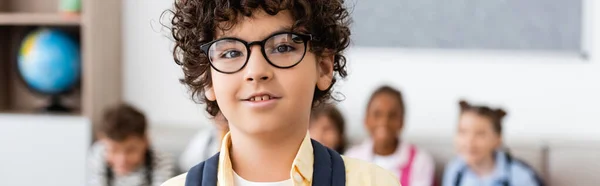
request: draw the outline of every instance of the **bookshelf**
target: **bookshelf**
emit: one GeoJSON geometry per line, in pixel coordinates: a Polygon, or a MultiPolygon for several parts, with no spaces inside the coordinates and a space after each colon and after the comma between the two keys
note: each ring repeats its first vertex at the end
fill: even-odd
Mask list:
{"type": "Polygon", "coordinates": [[[53,13],[0,13],[0,25],[5,26],[24,26],[28,25],[63,26],[79,26],[81,23],[81,17],[78,15],[72,15],[70,16],[53,13]]]}
{"type": "Polygon", "coordinates": [[[61,0],[0,0],[0,113],[22,113],[35,115],[40,114],[39,110],[48,104],[49,96],[37,93],[28,88],[18,73],[17,65],[18,53],[23,38],[32,31],[41,28],[51,28],[63,31],[79,43],[81,55],[81,77],[79,83],[71,90],[61,96],[63,105],[73,109],[71,112],[61,114],[85,116],[95,123],[99,120],[102,112],[106,107],[121,101],[121,0],[81,0],[81,9],[80,13],[64,12],[59,10],[61,0]]]}

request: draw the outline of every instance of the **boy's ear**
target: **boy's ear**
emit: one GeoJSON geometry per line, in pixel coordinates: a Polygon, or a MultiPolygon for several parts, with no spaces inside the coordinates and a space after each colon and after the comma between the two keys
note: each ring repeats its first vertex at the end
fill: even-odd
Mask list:
{"type": "Polygon", "coordinates": [[[323,91],[328,89],[331,85],[333,79],[334,73],[333,69],[334,61],[334,55],[332,54],[328,54],[324,56],[319,58],[318,67],[318,74],[317,87],[318,89],[323,91]]]}
{"type": "Polygon", "coordinates": [[[207,88],[206,88],[204,92],[204,93],[206,97],[209,101],[216,101],[216,97],[214,91],[215,90],[211,87],[207,88]]]}

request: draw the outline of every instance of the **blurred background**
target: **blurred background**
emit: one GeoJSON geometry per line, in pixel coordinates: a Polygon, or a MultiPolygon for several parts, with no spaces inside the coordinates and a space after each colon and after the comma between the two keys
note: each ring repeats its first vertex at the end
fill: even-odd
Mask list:
{"type": "MultiPolygon", "coordinates": [[[[381,85],[389,85],[402,91],[406,107],[405,124],[401,137],[429,151],[436,163],[436,177],[440,178],[445,163],[455,156],[452,140],[456,133],[459,113],[458,101],[465,98],[473,103],[505,108],[509,113],[503,123],[504,141],[516,155],[528,161],[550,185],[596,185],[600,180],[594,173],[600,172],[600,54],[598,33],[600,26],[600,4],[593,0],[567,1],[436,1],[387,1],[395,5],[382,7],[362,1],[346,2],[355,6],[353,16],[361,17],[354,22],[353,44],[347,52],[349,76],[333,89],[343,95],[344,100],[337,104],[346,120],[346,133],[350,144],[356,144],[369,137],[363,125],[367,103],[372,92],[381,85]],[[392,14],[394,7],[404,7],[399,15],[392,14]],[[447,16],[449,24],[438,20],[447,16]],[[505,6],[492,4],[499,2],[509,3],[505,6]]],[[[168,27],[169,16],[161,18],[161,14],[172,7],[173,1],[153,0],[80,0],[0,0],[0,185],[86,185],[86,161],[93,138],[92,128],[102,119],[103,109],[122,102],[129,103],[145,114],[149,126],[150,140],[154,147],[169,154],[175,163],[196,132],[209,129],[213,122],[208,118],[203,106],[192,102],[186,88],[177,81],[183,74],[172,58],[173,44],[168,27]],[[51,76],[40,71],[50,68],[61,75],[51,76]],[[28,48],[27,42],[39,44],[41,48],[28,48]],[[50,58],[57,62],[43,62],[50,58]],[[41,176],[35,180],[29,176],[41,176]]]]}

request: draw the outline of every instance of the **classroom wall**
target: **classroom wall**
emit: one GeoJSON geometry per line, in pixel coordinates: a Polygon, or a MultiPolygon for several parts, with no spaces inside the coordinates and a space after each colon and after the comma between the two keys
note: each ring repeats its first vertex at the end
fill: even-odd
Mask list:
{"type": "MultiPolygon", "coordinates": [[[[368,96],[378,85],[385,83],[401,88],[405,95],[407,106],[407,127],[405,133],[409,135],[430,135],[450,137],[454,133],[458,110],[457,102],[461,97],[477,103],[483,103],[504,107],[509,113],[505,123],[505,133],[507,138],[600,140],[600,62],[598,46],[600,41],[594,33],[598,31],[600,16],[600,3],[587,0],[584,4],[584,46],[587,58],[579,54],[536,52],[457,50],[375,48],[353,47],[348,53],[350,76],[335,88],[345,95],[345,100],[339,104],[348,119],[349,129],[354,141],[366,135],[362,128],[365,107],[368,96]]],[[[171,6],[171,1],[157,1],[130,0],[124,1],[123,12],[124,19],[123,32],[124,56],[123,95],[125,100],[139,107],[148,113],[150,121],[155,125],[164,125],[195,126],[208,124],[203,106],[192,103],[184,87],[178,83],[178,78],[182,76],[180,69],[172,60],[172,44],[169,39],[169,32],[159,24],[160,14],[171,6]]]]}

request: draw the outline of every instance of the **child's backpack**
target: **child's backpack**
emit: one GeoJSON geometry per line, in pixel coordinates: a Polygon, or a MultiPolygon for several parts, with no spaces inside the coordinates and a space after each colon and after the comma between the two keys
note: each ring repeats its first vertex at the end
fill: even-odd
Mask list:
{"type": "MultiPolygon", "coordinates": [[[[335,151],[325,147],[319,143],[311,139],[311,144],[312,142],[314,156],[313,175],[313,181],[312,185],[319,186],[325,185],[338,186],[344,186],[346,181],[345,174],[345,167],[344,162],[340,154],[335,151]]],[[[217,186],[217,178],[219,157],[219,153],[218,153],[205,161],[191,168],[186,177],[185,186],[217,186]]]]}

